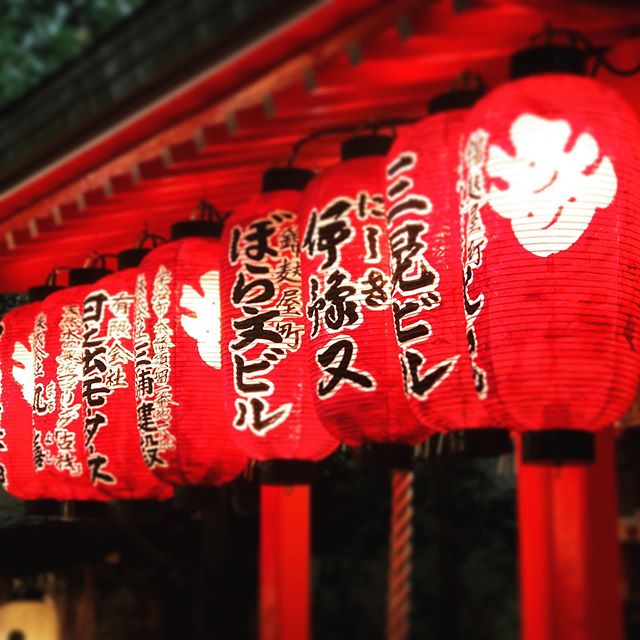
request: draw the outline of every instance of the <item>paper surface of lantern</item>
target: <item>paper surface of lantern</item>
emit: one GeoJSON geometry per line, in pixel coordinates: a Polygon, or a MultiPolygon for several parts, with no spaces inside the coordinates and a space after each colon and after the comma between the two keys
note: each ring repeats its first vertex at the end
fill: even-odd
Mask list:
{"type": "Polygon", "coordinates": [[[339,444],[324,428],[318,419],[309,390],[303,382],[306,364],[304,316],[301,285],[298,215],[301,193],[292,189],[259,194],[235,211],[222,239],[227,251],[222,263],[223,372],[225,376],[225,396],[228,414],[232,422],[232,434],[239,447],[252,458],[258,460],[318,460],[329,454],[339,444]]]}
{"type": "Polygon", "coordinates": [[[220,484],[235,478],[243,469],[246,459],[232,441],[224,406],[220,339],[219,240],[193,237],[171,242],[150,252],[141,264],[136,286],[135,357],[138,425],[143,458],[150,469],[161,479],[176,484],[220,484]]]}
{"type": "MultiPolygon", "coordinates": [[[[384,203],[386,145],[374,150],[373,154],[350,158],[326,170],[311,181],[303,196],[301,224],[304,233],[301,256],[303,290],[309,339],[308,370],[317,410],[326,427],[342,441],[350,445],[369,443],[415,444],[430,433],[416,421],[409,410],[404,396],[402,375],[396,347],[390,289],[391,281],[384,203]]],[[[401,318],[395,315],[406,331],[419,330],[409,316],[401,318]]]]}
{"type": "Polygon", "coordinates": [[[171,496],[172,489],[153,475],[143,460],[140,449],[136,409],[133,332],[135,292],[137,269],[127,269],[101,279],[94,285],[87,286],[82,309],[83,341],[82,417],[84,430],[84,442],[90,479],[93,485],[111,499],[165,499],[171,496]]]}
{"type": "Polygon", "coordinates": [[[388,155],[386,203],[392,272],[399,274],[392,287],[393,303],[399,318],[396,329],[400,356],[406,379],[405,390],[411,408],[422,423],[434,429],[449,430],[488,426],[490,422],[485,405],[477,398],[469,359],[462,296],[461,244],[459,202],[457,189],[459,146],[467,109],[456,109],[433,115],[400,131],[388,155]]]}
{"type": "Polygon", "coordinates": [[[83,335],[82,309],[84,298],[90,289],[86,286],[76,286],[54,293],[40,303],[41,313],[46,324],[46,330],[42,336],[44,349],[48,356],[43,359],[40,375],[35,379],[38,386],[45,391],[48,401],[35,403],[33,415],[34,435],[37,445],[34,451],[34,459],[40,483],[40,498],[62,500],[106,500],[107,496],[92,486],[85,451],[82,409],[83,335]]]}
{"type": "Polygon", "coordinates": [[[636,217],[639,203],[638,171],[640,146],[639,126],[633,111],[612,90],[594,80],[551,73],[513,82],[493,91],[473,108],[467,124],[462,158],[461,211],[465,235],[465,310],[478,393],[501,424],[517,429],[599,429],[620,417],[634,396],[638,376],[637,339],[637,272],[640,247],[636,217]]]}
{"type": "MultiPolygon", "coordinates": [[[[35,345],[35,333],[41,334],[45,327],[39,303],[30,303],[10,310],[4,317],[1,324],[0,349],[0,359],[2,374],[0,401],[2,405],[0,439],[0,480],[7,491],[16,497],[23,499],[35,499],[38,495],[39,482],[34,465],[34,456],[38,453],[34,449],[32,407],[34,403],[35,387],[34,375],[36,370],[35,345]],[[37,324],[37,331],[33,330],[37,324]]],[[[40,341],[37,346],[39,369],[47,355],[40,341]]]]}

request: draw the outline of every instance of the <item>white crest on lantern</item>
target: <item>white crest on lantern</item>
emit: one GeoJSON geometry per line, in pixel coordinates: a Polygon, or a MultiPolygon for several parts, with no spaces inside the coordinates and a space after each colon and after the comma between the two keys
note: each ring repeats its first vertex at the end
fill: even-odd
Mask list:
{"type": "Polygon", "coordinates": [[[598,144],[591,134],[582,133],[568,146],[572,133],[571,125],[565,120],[550,120],[530,114],[522,114],[510,126],[510,138],[516,154],[512,156],[496,145],[490,145],[486,167],[489,178],[497,178],[507,183],[503,189],[494,184],[488,192],[490,206],[502,217],[510,219],[515,236],[525,249],[537,256],[546,257],[569,248],[579,239],[590,223],[596,210],[609,207],[617,191],[617,178],[610,158],[601,155],[598,144]]]}
{"type": "Polygon", "coordinates": [[[200,356],[207,365],[217,369],[221,369],[221,328],[220,305],[220,288],[218,271],[209,271],[200,277],[199,283],[202,291],[202,295],[191,286],[187,284],[183,286],[180,305],[191,313],[181,315],[181,323],[185,332],[197,342],[200,356]]]}
{"type": "Polygon", "coordinates": [[[12,356],[14,363],[12,370],[12,374],[17,384],[21,387],[23,396],[26,402],[31,406],[33,405],[35,388],[34,375],[34,359],[32,350],[21,342],[17,341],[14,345],[13,355],[12,356]]]}

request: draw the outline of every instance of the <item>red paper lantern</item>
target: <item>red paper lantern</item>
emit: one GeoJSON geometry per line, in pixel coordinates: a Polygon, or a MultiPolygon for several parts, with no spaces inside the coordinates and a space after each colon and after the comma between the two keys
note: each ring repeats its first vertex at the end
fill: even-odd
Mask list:
{"type": "MultiPolygon", "coordinates": [[[[184,237],[151,251],[141,264],[136,287],[135,352],[138,427],[144,460],[152,471],[162,480],[176,484],[220,484],[235,478],[243,469],[246,459],[233,443],[224,406],[220,335],[219,240],[212,237],[184,237]]],[[[211,233],[206,220],[174,224],[174,237],[192,233],[193,226],[204,227],[205,232],[211,233]]],[[[218,224],[215,233],[221,232],[218,224]]]]}
{"type": "Polygon", "coordinates": [[[298,214],[302,188],[314,174],[300,169],[273,169],[265,175],[266,191],[250,200],[236,210],[223,238],[223,246],[228,247],[221,268],[222,288],[223,366],[227,412],[232,418],[233,436],[239,447],[254,460],[319,460],[335,449],[338,443],[324,428],[318,419],[309,390],[303,383],[306,364],[304,317],[304,308],[302,302],[298,214]]]}
{"type": "Polygon", "coordinates": [[[430,428],[446,431],[490,426],[491,422],[484,405],[475,392],[468,353],[462,297],[462,285],[459,201],[457,190],[460,135],[468,110],[460,107],[473,103],[479,96],[477,91],[461,91],[443,95],[454,105],[438,100],[439,109],[447,109],[401,130],[388,154],[386,204],[392,271],[398,275],[392,290],[393,301],[399,321],[396,326],[400,357],[406,378],[405,390],[410,406],[422,424],[430,428]]]}
{"type": "Polygon", "coordinates": [[[135,293],[137,269],[129,268],[103,278],[87,288],[82,310],[83,336],[83,369],[82,394],[84,438],[90,481],[110,499],[168,499],[172,494],[172,488],[158,479],[150,472],[141,455],[136,413],[133,330],[135,293]]]}
{"type": "Polygon", "coordinates": [[[42,337],[44,350],[49,355],[43,359],[40,375],[36,376],[36,383],[47,402],[35,402],[33,416],[34,448],[33,460],[40,480],[38,498],[58,500],[98,501],[108,500],[109,496],[91,483],[84,443],[84,426],[82,405],[83,387],[83,325],[82,318],[84,298],[90,290],[89,283],[108,274],[108,270],[100,268],[72,269],[69,282],[75,285],[52,294],[39,304],[46,328],[42,337]]]}
{"type": "MultiPolygon", "coordinates": [[[[391,303],[391,280],[398,275],[390,273],[384,201],[386,155],[391,139],[380,136],[354,138],[344,143],[342,153],[343,161],[314,178],[306,189],[302,204],[301,227],[304,231],[301,258],[303,290],[307,319],[306,331],[309,336],[308,369],[317,410],[326,427],[337,437],[352,446],[368,443],[412,445],[428,437],[429,431],[411,415],[404,395],[402,374],[395,343],[394,320],[391,303]]],[[[396,313],[395,321],[406,331],[417,330],[409,314],[404,317],[396,313]]]]}
{"type": "Polygon", "coordinates": [[[39,303],[31,303],[14,308],[5,315],[1,324],[0,349],[0,366],[2,373],[0,400],[2,410],[0,436],[0,481],[6,490],[16,497],[23,499],[33,499],[38,497],[39,481],[34,466],[32,407],[35,393],[34,372],[40,368],[47,355],[42,346],[41,337],[45,327],[39,303]],[[35,350],[38,354],[37,359],[34,355],[35,350]]]}
{"type": "Polygon", "coordinates": [[[462,160],[462,212],[465,235],[465,307],[478,393],[500,424],[521,430],[566,429],[596,430],[619,418],[632,400],[638,379],[637,302],[637,278],[640,249],[636,216],[640,203],[639,169],[640,129],[633,110],[612,90],[594,80],[566,74],[546,74],[513,82],[494,90],[474,107],[467,123],[462,160]]]}

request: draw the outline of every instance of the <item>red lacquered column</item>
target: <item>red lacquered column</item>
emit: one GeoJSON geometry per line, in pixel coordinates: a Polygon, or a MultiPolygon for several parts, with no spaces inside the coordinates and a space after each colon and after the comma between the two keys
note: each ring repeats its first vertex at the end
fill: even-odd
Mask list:
{"type": "Polygon", "coordinates": [[[596,434],[595,462],[591,464],[542,465],[519,462],[517,495],[520,554],[521,624],[523,640],[617,640],[623,639],[621,597],[620,554],[617,536],[617,496],[613,429],[608,429],[596,434]]]}
{"type": "Polygon", "coordinates": [[[260,640],[307,640],[310,636],[310,489],[308,484],[275,485],[263,484],[261,488],[260,551],[260,640]]]}

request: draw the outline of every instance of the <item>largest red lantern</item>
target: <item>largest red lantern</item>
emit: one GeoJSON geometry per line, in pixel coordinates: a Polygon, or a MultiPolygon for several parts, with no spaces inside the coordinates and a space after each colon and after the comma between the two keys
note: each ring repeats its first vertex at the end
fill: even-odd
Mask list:
{"type": "Polygon", "coordinates": [[[303,236],[301,260],[309,342],[308,369],[317,410],[328,429],[347,444],[379,443],[414,444],[430,434],[410,413],[404,396],[402,372],[395,345],[394,319],[406,332],[420,332],[422,326],[413,320],[411,310],[392,309],[391,293],[392,279],[399,276],[390,272],[384,201],[384,175],[386,155],[392,140],[382,136],[352,138],[343,145],[343,161],[314,178],[305,191],[302,208],[303,236]]]}
{"type": "Polygon", "coordinates": [[[465,310],[478,393],[502,425],[522,430],[572,429],[591,431],[612,423],[622,415],[634,395],[638,377],[637,303],[640,250],[637,213],[640,203],[639,162],[640,128],[632,109],[611,89],[594,80],[566,74],[546,74],[515,81],[494,90],[473,108],[467,125],[462,160],[462,211],[465,234],[465,310]]]}
{"type": "Polygon", "coordinates": [[[176,484],[220,484],[237,477],[247,460],[232,441],[224,408],[220,324],[220,253],[219,236],[222,230],[221,223],[202,220],[174,224],[173,231],[174,241],[151,251],[141,263],[136,285],[135,350],[137,417],[142,454],[147,465],[160,479],[176,484]]]}

